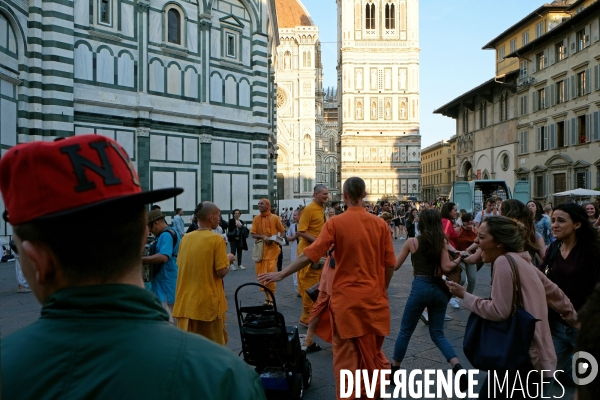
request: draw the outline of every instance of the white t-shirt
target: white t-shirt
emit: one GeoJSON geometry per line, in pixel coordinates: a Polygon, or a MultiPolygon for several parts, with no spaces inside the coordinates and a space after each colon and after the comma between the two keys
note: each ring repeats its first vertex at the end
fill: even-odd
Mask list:
{"type": "Polygon", "coordinates": [[[491,213],[487,213],[484,209],[476,214],[474,221],[475,222],[480,224],[482,221],[482,214],[484,214],[483,216],[483,220],[484,220],[488,217],[492,216],[496,216],[500,214],[496,211],[492,211],[491,213]]]}
{"type": "MultiPolygon", "coordinates": [[[[296,255],[298,243],[298,239],[293,241],[289,242],[290,250],[290,261],[293,261],[292,262],[296,259],[296,255]]],[[[296,234],[297,232],[297,223],[292,223],[289,228],[287,232],[286,236],[292,236],[296,234]]]]}

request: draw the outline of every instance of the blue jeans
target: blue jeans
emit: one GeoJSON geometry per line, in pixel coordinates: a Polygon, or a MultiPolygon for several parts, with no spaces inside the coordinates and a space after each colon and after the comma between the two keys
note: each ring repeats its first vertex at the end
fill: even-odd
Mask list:
{"type": "Polygon", "coordinates": [[[407,301],[401,323],[401,328],[396,340],[393,358],[396,361],[401,362],[405,356],[409,342],[424,309],[427,307],[429,319],[429,324],[428,324],[430,336],[434,344],[440,349],[447,361],[457,356],[456,353],[444,335],[444,319],[448,302],[448,298],[444,292],[435,282],[432,277],[422,276],[415,276],[412,285],[411,292],[407,301]]]}
{"type": "Polygon", "coordinates": [[[578,330],[570,326],[567,326],[562,323],[556,318],[550,318],[549,323],[552,339],[557,357],[557,370],[563,370],[568,376],[572,376],[572,365],[570,358],[574,352],[574,348],[578,337],[578,330]]]}

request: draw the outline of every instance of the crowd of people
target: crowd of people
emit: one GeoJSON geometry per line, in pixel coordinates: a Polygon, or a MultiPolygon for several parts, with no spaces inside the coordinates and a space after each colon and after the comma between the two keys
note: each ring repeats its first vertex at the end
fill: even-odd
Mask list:
{"type": "MultiPolygon", "coordinates": [[[[457,375],[464,367],[444,333],[447,305],[462,307],[490,321],[504,321],[513,314],[514,280],[518,280],[523,309],[537,319],[527,360],[517,370],[497,371],[551,377],[558,368],[561,384],[571,384],[570,358],[576,350],[585,350],[600,359],[599,337],[600,249],[597,228],[600,224],[597,204],[562,203],[553,209],[533,200],[525,204],[515,199],[486,198],[484,209],[474,214],[458,209],[455,203],[365,203],[365,182],[359,177],[348,178],[343,185],[344,204],[328,204],[329,193],[326,185],[315,186],[311,204],[278,212],[265,197],[257,202],[259,214],[245,222],[240,210],[234,210],[226,222],[217,204],[206,201],[199,203],[186,232],[181,209],[177,209],[171,225],[159,206],[147,212],[144,206],[177,196],[183,189],[173,188],[142,192],[136,173],[122,148],[114,140],[98,135],[83,135],[52,142],[38,142],[15,146],[0,159],[0,187],[6,208],[3,218],[14,226],[14,238],[24,278],[42,306],[41,319],[2,340],[2,390],[6,398],[89,398],[108,397],[141,398],[223,398],[264,399],[264,394],[257,373],[223,345],[228,342],[224,279],[230,272],[248,268],[242,252],[250,250],[257,280],[266,286],[263,307],[272,307],[278,282],[292,275],[302,305],[298,309],[298,323],[308,329],[302,343],[308,352],[321,350],[314,336],[332,344],[336,393],[340,397],[340,370],[400,370],[419,319],[427,323],[431,338],[457,375]],[[403,310],[390,309],[388,290],[394,275],[410,257],[414,279],[403,310]],[[492,265],[491,299],[474,295],[479,268],[486,263],[492,265]],[[401,324],[391,359],[383,353],[383,342],[390,333],[391,316],[401,314],[401,324]],[[282,245],[288,244],[293,252],[289,265],[282,267],[282,245]],[[146,286],[142,279],[143,264],[153,272],[146,286]],[[393,244],[395,239],[406,240],[397,256],[393,244]],[[155,238],[142,258],[141,251],[147,246],[148,232],[155,238]],[[44,197],[46,193],[58,193],[56,199],[44,197]],[[32,179],[28,174],[41,174],[43,179],[32,179]]],[[[598,382],[580,388],[580,399],[598,398],[598,382]]],[[[460,390],[466,390],[466,375],[461,374],[460,390]]],[[[489,394],[484,383],[480,399],[489,394]]]]}

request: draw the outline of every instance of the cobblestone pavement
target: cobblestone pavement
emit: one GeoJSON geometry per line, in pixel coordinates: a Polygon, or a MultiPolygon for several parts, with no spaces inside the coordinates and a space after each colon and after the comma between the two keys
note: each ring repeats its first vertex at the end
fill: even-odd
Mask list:
{"type": "MultiPolygon", "coordinates": [[[[40,306],[32,294],[18,294],[15,276],[14,263],[0,263],[0,337],[5,336],[29,324],[39,317],[40,306]]],[[[408,370],[417,369],[449,369],[449,365],[430,339],[427,326],[419,322],[411,339],[405,359],[401,365],[408,370]]],[[[412,267],[409,258],[399,271],[395,273],[389,288],[389,295],[392,319],[390,335],[385,338],[383,347],[386,355],[391,359],[396,337],[399,330],[404,306],[410,291],[412,280],[412,267]]],[[[234,302],[234,293],[237,287],[244,283],[256,281],[255,271],[250,252],[245,252],[243,258],[245,270],[232,271],[225,277],[225,286],[229,309],[226,322],[229,339],[227,346],[237,354],[242,350],[234,302]]],[[[306,400],[328,399],[335,399],[335,390],[332,367],[332,353],[330,344],[315,338],[324,350],[309,355],[313,370],[313,384],[305,393],[306,400]]],[[[297,325],[301,308],[301,300],[296,294],[291,277],[277,284],[276,298],[278,309],[284,316],[288,325],[297,325]]],[[[445,333],[465,369],[471,367],[462,350],[462,342],[467,319],[470,313],[462,308],[456,310],[449,306],[447,312],[454,320],[445,322],[445,333]]],[[[490,269],[485,265],[478,273],[475,294],[487,298],[490,292],[490,269]]],[[[265,297],[257,289],[249,288],[240,292],[240,299],[245,305],[261,304],[265,297]]],[[[284,268],[289,262],[289,246],[284,248],[284,268]]],[[[573,390],[568,388],[562,399],[573,399],[573,390]]],[[[404,241],[394,240],[396,255],[400,250],[404,241]]],[[[561,396],[560,386],[557,390],[545,395],[561,396]]],[[[306,328],[299,327],[300,333],[306,333],[306,328]]],[[[480,385],[485,375],[479,373],[480,385]]]]}

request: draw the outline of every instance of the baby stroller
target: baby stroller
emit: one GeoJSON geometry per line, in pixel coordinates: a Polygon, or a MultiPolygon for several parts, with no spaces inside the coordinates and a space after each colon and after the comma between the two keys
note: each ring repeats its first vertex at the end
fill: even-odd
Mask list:
{"type": "Polygon", "coordinates": [[[282,398],[292,400],[301,400],[306,389],[311,385],[312,377],[312,369],[310,361],[306,357],[306,352],[301,347],[297,326],[286,326],[283,315],[277,311],[276,301],[272,292],[266,286],[256,283],[247,283],[238,287],[235,293],[235,303],[242,344],[242,350],[245,362],[253,366],[259,375],[268,398],[282,398]],[[263,305],[242,307],[238,299],[238,293],[242,288],[248,286],[257,286],[268,292],[273,300],[273,305],[263,305]]]}

